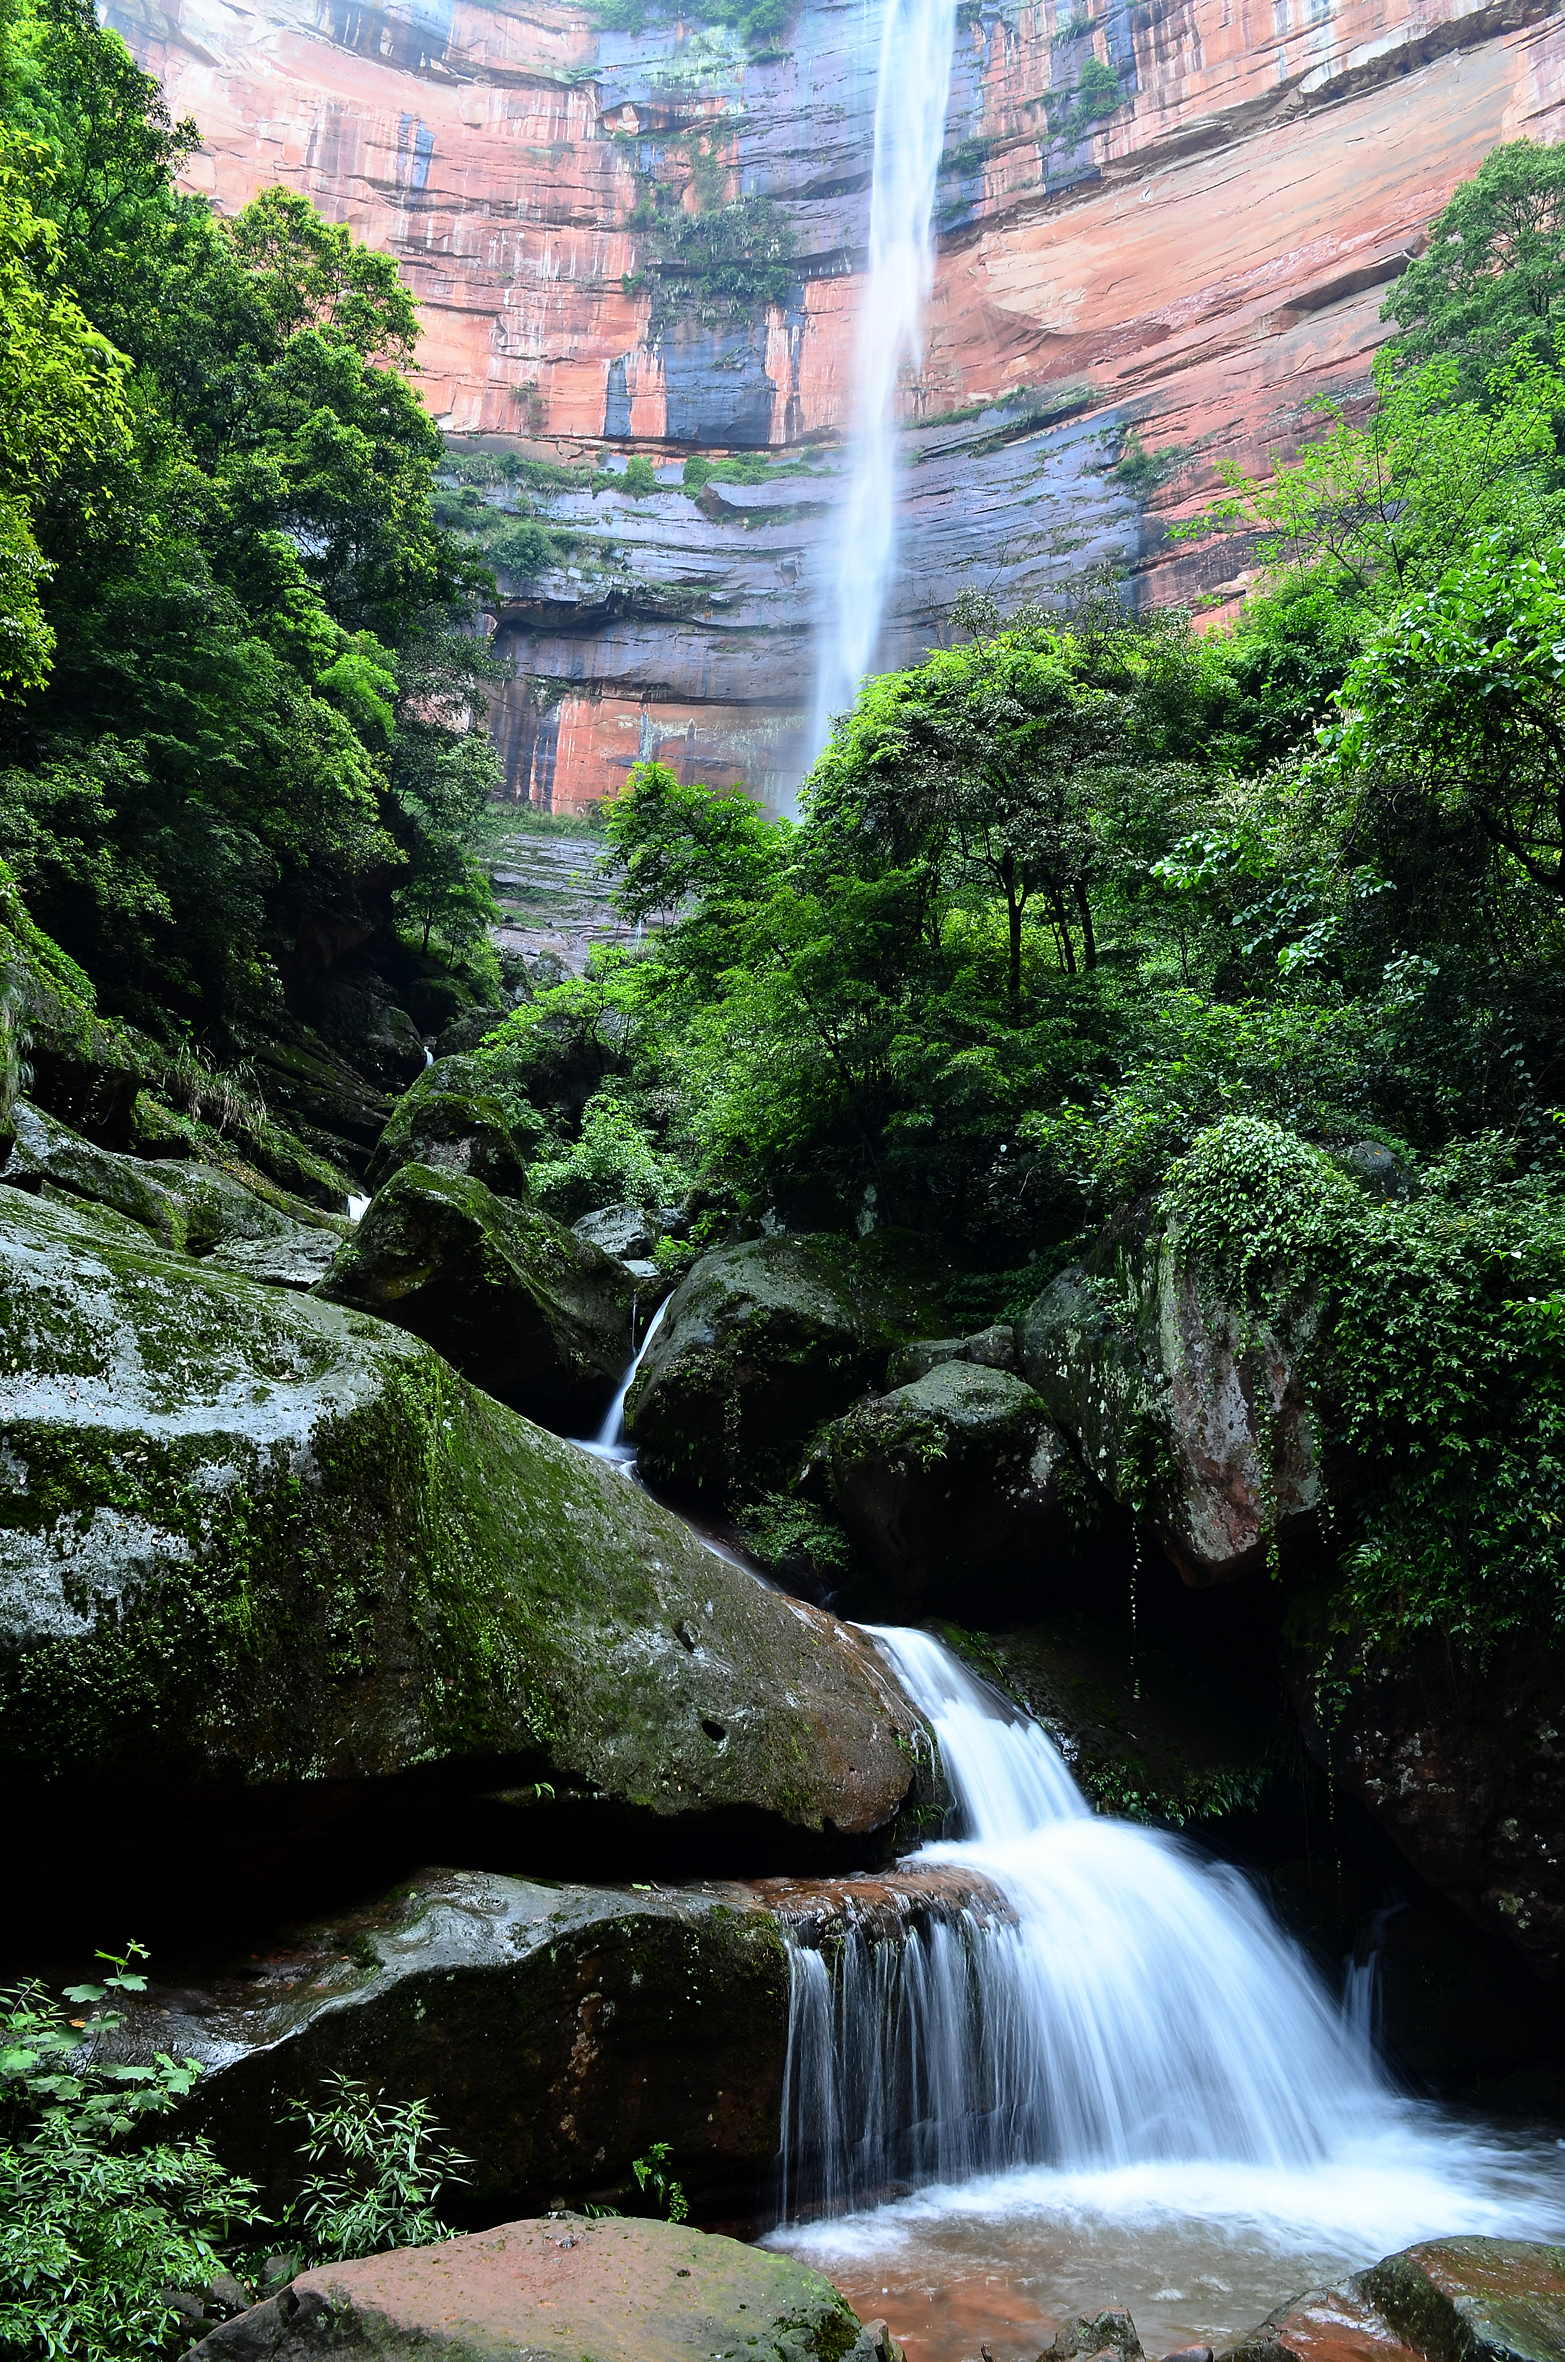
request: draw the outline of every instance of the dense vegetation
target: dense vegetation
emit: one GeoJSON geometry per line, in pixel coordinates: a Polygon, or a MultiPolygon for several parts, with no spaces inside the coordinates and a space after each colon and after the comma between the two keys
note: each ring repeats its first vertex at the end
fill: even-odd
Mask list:
{"type": "MultiPolygon", "coordinates": [[[[1247,535],[1266,572],[1236,625],[1199,631],[1184,613],[1132,613],[1113,582],[1087,583],[1064,611],[958,602],[955,645],[866,685],[813,770],[795,823],[643,765],[606,819],[621,906],[646,937],[518,1009],[478,1053],[517,1121],[539,1202],[566,1219],[621,1198],[686,1208],[676,1257],[742,1223],[921,1229],[952,1257],[956,1318],[1016,1314],[1127,1200],[1157,1196],[1204,1259],[1279,1321],[1305,1296],[1328,1307],[1310,1380],[1352,1498],[1336,1610],[1370,1634],[1426,1624],[1480,1638],[1562,1604],[1561,1102],[1565,1095],[1565,378],[1556,344],[1565,285],[1565,167],[1521,142],[1493,154],[1393,292],[1373,404],[1322,411],[1300,455],[1261,484],[1234,477],[1196,531],[1247,535]],[[1380,1203],[1347,1178],[1341,1152],[1367,1136],[1392,1149],[1412,1191],[1380,1203]]],[[[86,973],[102,1007],[230,1069],[297,1018],[281,991],[291,941],[312,912],[351,924],[387,971],[441,962],[495,999],[480,844],[496,760],[484,729],[486,563],[521,578],[565,557],[611,566],[613,546],[530,513],[535,493],[652,490],[647,462],[621,473],[446,453],[410,382],[417,318],[391,264],[277,189],[226,222],[174,185],[196,139],[82,0],[12,0],[0,54],[0,844],[33,918],[86,973]]],[[[717,180],[681,230],[647,201],[652,264],[741,309],[786,259],[769,220],[720,207],[717,180]]],[[[691,463],[689,490],[747,465],[691,463]]]]}
{"type": "Polygon", "coordinates": [[[606,818],[622,908],[650,937],[516,1014],[481,1054],[531,1131],[539,1189],[567,1218],[612,1196],[689,1201],[697,1244],[736,1217],[822,1228],[896,1222],[938,1235],[956,1261],[959,1316],[1015,1315],[1127,1200],[1160,1192],[1205,1261],[1278,1317],[1308,1297],[1331,1306],[1311,1380],[1353,1498],[1335,1614],[1373,1635],[1426,1625],[1478,1639],[1565,1606],[1565,1142],[1565,560],[1560,443],[1565,397],[1549,326],[1565,274],[1557,155],[1519,145],[1492,156],[1392,299],[1410,332],[1383,355],[1367,423],[1325,407],[1307,448],[1267,486],[1233,480],[1199,529],[1258,534],[1267,575],[1236,626],[1197,632],[1186,614],[1129,612],[1112,584],[1088,586],[1065,613],[961,604],[963,643],[866,685],[814,769],[795,824],[643,766],[606,818]],[[1413,1194],[1376,1203],[1334,1158],[1368,1136],[1393,1150],[1413,1194]]]}
{"type": "Polygon", "coordinates": [[[433,511],[440,437],[409,380],[418,321],[394,265],[277,188],[227,222],[174,185],[197,140],[83,0],[25,0],[0,12],[0,841],[35,918],[90,973],[102,1005],[169,1043],[193,1038],[216,1058],[234,1058],[276,1029],[283,1015],[277,966],[306,914],[323,910],[379,938],[391,963],[422,941],[453,962],[478,954],[492,901],[473,848],[497,775],[481,716],[489,665],[474,606],[488,579],[433,511]]]}

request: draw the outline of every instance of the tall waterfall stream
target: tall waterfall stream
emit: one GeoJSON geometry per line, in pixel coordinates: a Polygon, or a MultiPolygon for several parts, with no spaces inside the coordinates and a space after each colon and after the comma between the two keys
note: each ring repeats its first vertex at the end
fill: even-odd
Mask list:
{"type": "Polygon", "coordinates": [[[895,557],[895,396],[900,369],[921,357],[923,316],[933,278],[932,216],[949,93],[955,25],[955,0],[885,0],[876,91],[868,278],[856,334],[854,399],[847,494],[837,518],[817,654],[811,752],[823,746],[833,715],[850,707],[876,654],[895,557]]]}
{"type": "Polygon", "coordinates": [[[1038,2351],[1058,2317],[1108,2300],[1129,2304],[1150,2354],[1193,2341],[1221,2344],[1287,2298],[1420,2237],[1463,2230],[1557,2237],[1565,2226],[1565,2157],[1552,2139],[1509,2136],[1400,2094],[1371,2051],[1366,2010],[1340,2006],[1245,1878],[1174,1837],[1092,1813],[1049,1737],[970,1676],[937,1640],[913,1629],[871,1628],[873,1637],[935,1730],[968,1834],[924,1848],[919,1863],[961,1866],[999,1890],[1008,1910],[963,1913],[887,1941],[851,1935],[831,1954],[796,1947],[783,2133],[784,2223],[773,2241],[803,2249],[841,2284],[862,2315],[884,2314],[922,2362],[960,2362],[988,2341],[997,2357],[1038,2351]]]}

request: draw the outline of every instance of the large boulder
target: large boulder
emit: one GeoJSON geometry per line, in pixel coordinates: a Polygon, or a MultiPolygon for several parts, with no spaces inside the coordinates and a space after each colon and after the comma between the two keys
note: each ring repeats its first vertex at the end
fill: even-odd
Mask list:
{"type": "Polygon", "coordinates": [[[376,1191],[405,1166],[417,1164],[470,1177],[497,1194],[527,1201],[530,1193],[524,1163],[503,1104],[487,1089],[472,1059],[450,1057],[428,1068],[397,1102],[368,1166],[367,1181],[376,1191]]]}
{"type": "Polygon", "coordinates": [[[233,1966],[149,1992],[124,2029],[129,2052],[195,2057],[206,2068],[181,2120],[208,2133],[226,2162],[260,2181],[275,2209],[299,2178],[294,2099],[313,2099],[330,2073],[345,2072],[389,2093],[427,2095],[437,2119],[472,2160],[463,2204],[480,2220],[577,2198],[634,2203],[633,2159],[666,2140],[694,2205],[728,2214],[763,2205],[774,2164],[789,2015],[789,1968],[780,1919],[737,1884],[702,1888],[595,1887],[473,1871],[418,1872],[383,1897],[290,1929],[242,1976],[233,1966]]]}
{"type": "Polygon", "coordinates": [[[631,1357],[631,1322],[637,1282],[623,1265],[537,1210],[497,1195],[469,1173],[414,1164],[402,1167],[376,1197],[320,1284],[323,1297],[393,1322],[432,1345],[475,1385],[562,1432],[590,1431],[615,1389],[631,1357]]]}
{"type": "Polygon", "coordinates": [[[163,1245],[271,1283],[309,1289],[323,1276],[349,1227],[345,1219],[288,1196],[256,1173],[248,1186],[220,1167],[198,1162],[151,1161],[99,1147],[24,1100],[13,1109],[14,1140],[0,1173],[0,1181],[47,1197],[104,1208],[137,1225],[163,1245]]]}
{"type": "Polygon", "coordinates": [[[392,1112],[392,1099],[318,1038],[300,1027],[298,1039],[268,1041],[255,1054],[268,1102],[280,1108],[304,1144],[361,1176],[392,1112]]]}
{"type": "Polygon", "coordinates": [[[1532,1636],[1500,1644],[1479,1661],[1435,1635],[1365,1663],[1349,1638],[1297,1660],[1290,1683],[1307,1746],[1340,1787],[1360,1800],[1420,1875],[1481,1925],[1505,1938],[1542,1978],[1556,1979],[1565,1968],[1565,1653],[1532,1636]]]}
{"type": "Polygon", "coordinates": [[[573,2200],[635,2205],[634,2159],[662,2139],[695,2210],[710,2217],[770,2219],[790,2013],[789,1942],[834,1948],[855,1932],[894,1942],[937,1921],[958,1928],[1009,1909],[984,1881],[954,1865],[830,1879],[604,1887],[474,1871],[420,1870],[383,1895],[251,1942],[215,1969],[151,1988],[131,2005],[119,2041],[125,2055],[194,2057],[204,2069],[180,2121],[208,2133],[226,2163],[260,2181],[275,2212],[294,2191],[301,2171],[291,2100],[315,2098],[329,2073],[345,2072],[391,2094],[422,2094],[472,2165],[461,2202],[471,2220],[573,2200]]]}
{"type": "Polygon", "coordinates": [[[649,2220],[591,2219],[560,2214],[512,2223],[430,2247],[407,2249],[305,2272],[278,2295],[218,2328],[191,2351],[205,2362],[309,2362],[338,2352],[420,2362],[439,2352],[462,2362],[703,2362],[738,2353],[761,2362],[891,2362],[896,2350],[879,2323],[866,2330],[830,2283],[800,2261],[683,2226],[649,2220]]]}
{"type": "Polygon", "coordinates": [[[844,1526],[876,1576],[875,1602],[902,1621],[936,1610],[972,1616],[981,1604],[1024,1609],[1047,1601],[1087,1514],[1086,1490],[1075,1461],[1038,1395],[1014,1376],[963,1360],[949,1360],[885,1396],[858,1404],[832,1429],[828,1443],[832,1496],[844,1526]]]}
{"type": "Polygon", "coordinates": [[[823,1614],[767,1591],[616,1473],[502,1408],[405,1332],[329,1303],[258,1286],[159,1249],[127,1225],[0,1188],[0,1777],[13,1789],[6,1819],[37,1852],[12,1874],[93,1887],[78,1861],[54,1862],[99,1842],[106,1860],[154,1845],[152,1794],[204,1794],[219,1824],[248,1790],[278,1813],[416,1768],[479,1788],[535,1784],[535,1826],[554,1820],[578,1849],[617,1829],[656,1854],[659,1830],[747,1832],[754,1859],[889,1846],[932,1758],[921,1724],[868,1645],[823,1614]],[[114,1814],[84,1814],[83,1795],[111,1784],[114,1814]]]}
{"type": "Polygon", "coordinates": [[[1322,1492],[1317,1443],[1296,1358],[1303,1336],[1282,1339],[1265,1322],[1230,1302],[1182,1252],[1179,1233],[1143,1201],[1111,1224],[1086,1262],[1061,1274],[1031,1308],[1022,1331],[1022,1371],[1112,1497],[1147,1518],[1187,1583],[1198,1586],[1229,1581],[1260,1567],[1273,1544],[1287,1545],[1312,1528],[1322,1492]]]}
{"type": "Polygon", "coordinates": [[[1565,2362],[1565,2248],[1545,2243],[1474,2236],[1430,2240],[1393,2255],[1333,2287],[1310,2292],[1278,2308],[1261,2327],[1228,2349],[1219,2362],[1360,2362],[1369,2354],[1396,2362],[1565,2362]]]}
{"type": "Polygon", "coordinates": [[[905,1233],[878,1230],[859,1242],[833,1235],[767,1237],[709,1253],[697,1263],[672,1296],[627,1400],[627,1421],[645,1470],[657,1479],[722,1498],[741,1484],[758,1490],[793,1473],[802,1442],[864,1392],[883,1383],[889,1353],[911,1337],[937,1332],[941,1325],[938,1280],[923,1242],[905,1233]]]}

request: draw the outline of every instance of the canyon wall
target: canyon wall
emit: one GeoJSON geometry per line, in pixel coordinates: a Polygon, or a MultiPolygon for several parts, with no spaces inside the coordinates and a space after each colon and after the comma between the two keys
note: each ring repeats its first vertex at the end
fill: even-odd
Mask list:
{"type": "MultiPolygon", "coordinates": [[[[630,35],[563,1],[110,0],[108,16],[205,136],[189,180],[226,209],[281,181],[395,256],[424,308],[423,392],[446,429],[483,447],[569,461],[644,451],[659,469],[654,493],[565,489],[546,504],[589,554],[525,581],[502,577],[499,640],[517,667],[500,721],[512,793],[564,810],[589,805],[653,751],[694,779],[786,797],[804,765],[812,628],[841,478],[867,225],[878,15],[857,0],[802,0],[771,55],[751,55],[735,33],[671,19],[630,35]],[[767,197],[793,231],[786,297],[706,315],[658,303],[635,210],[655,183],[678,199],[696,173],[705,201],[767,197]],[[767,452],[765,480],[680,488],[684,455],[767,452]]],[[[882,651],[894,663],[938,639],[964,586],[1013,602],[1112,563],[1142,598],[1222,605],[1242,588],[1246,550],[1232,541],[1169,544],[1167,526],[1212,496],[1214,463],[1296,448],[1317,394],[1363,400],[1387,288],[1451,191],[1498,141],[1565,128],[1565,15],[1515,0],[962,0],[937,213],[941,244],[922,370],[904,386],[901,566],[882,651]]]]}

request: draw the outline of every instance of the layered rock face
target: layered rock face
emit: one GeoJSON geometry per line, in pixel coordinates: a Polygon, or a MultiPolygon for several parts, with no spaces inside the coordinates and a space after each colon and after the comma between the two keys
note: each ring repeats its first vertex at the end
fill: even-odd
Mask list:
{"type": "MultiPolygon", "coordinates": [[[[749,58],[734,36],[671,19],[635,35],[598,29],[586,7],[445,0],[249,0],[112,0],[109,16],[207,136],[191,178],[228,208],[279,179],[396,256],[425,309],[424,393],[447,428],[555,459],[646,449],[663,468],[653,496],[566,491],[551,506],[597,553],[507,589],[499,636],[519,668],[503,721],[512,794],[575,810],[617,786],[631,762],[656,752],[689,777],[784,796],[808,754],[800,724],[843,464],[866,241],[878,18],[840,0],[802,0],[776,55],[749,58]],[[659,297],[632,214],[650,179],[681,190],[699,151],[725,198],[771,197],[795,233],[788,297],[711,316],[659,297]],[[677,462],[687,450],[763,450],[808,472],[682,492],[677,462]]],[[[941,247],[922,370],[906,385],[901,560],[881,660],[904,661],[936,636],[958,590],[1045,593],[1104,560],[1127,566],[1156,598],[1233,595],[1248,553],[1229,539],[1171,547],[1165,527],[1215,490],[1213,463],[1294,448],[1317,393],[1363,398],[1385,290],[1452,189],[1500,139],[1558,136],[1565,104],[1565,21],[1529,0],[1338,0],[1319,7],[1245,0],[990,0],[960,12],[937,215],[941,247]]]]}

